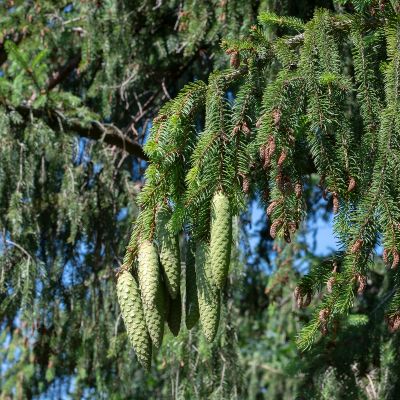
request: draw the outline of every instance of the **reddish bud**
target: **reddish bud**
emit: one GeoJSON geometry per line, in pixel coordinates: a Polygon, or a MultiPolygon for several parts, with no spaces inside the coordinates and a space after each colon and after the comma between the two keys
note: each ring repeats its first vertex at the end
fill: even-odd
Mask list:
{"type": "Polygon", "coordinates": [[[348,188],[348,192],[352,192],[355,188],[356,186],[356,182],[354,178],[352,177],[351,176],[349,181],[348,188]]]}
{"type": "Polygon", "coordinates": [[[275,153],[276,147],[275,137],[271,136],[270,135],[268,148],[269,152],[269,155],[270,157],[275,153]]]}
{"type": "Polygon", "coordinates": [[[301,183],[296,183],[295,186],[294,190],[295,192],[296,198],[299,199],[301,198],[303,189],[301,183]]]}
{"type": "Polygon", "coordinates": [[[278,201],[274,200],[276,201],[271,202],[267,209],[267,215],[270,216],[277,205],[278,205],[278,201]]]}
{"type": "Polygon", "coordinates": [[[278,167],[281,167],[286,159],[287,157],[287,152],[284,150],[283,149],[278,160],[278,167]]]}
{"type": "Polygon", "coordinates": [[[353,245],[352,246],[350,252],[353,254],[357,253],[361,249],[363,242],[363,240],[361,239],[357,239],[353,245]]]}
{"type": "Polygon", "coordinates": [[[246,133],[244,134],[249,135],[251,132],[250,128],[248,127],[247,122],[244,122],[242,125],[242,129],[243,133],[246,133]]]}
{"type": "Polygon", "coordinates": [[[234,135],[238,134],[241,130],[241,129],[240,125],[237,125],[233,128],[232,133],[234,135]]]}
{"type": "Polygon", "coordinates": [[[231,53],[230,58],[230,63],[231,67],[236,69],[239,68],[240,64],[240,57],[239,52],[235,51],[231,53]]]}
{"type": "Polygon", "coordinates": [[[168,116],[161,114],[159,115],[153,119],[153,122],[154,124],[157,123],[164,121],[168,118],[166,117],[168,116]]]}
{"type": "Polygon", "coordinates": [[[336,215],[338,213],[339,209],[339,199],[337,194],[335,193],[333,193],[333,211],[336,215]]]}
{"type": "Polygon", "coordinates": [[[303,297],[301,293],[300,287],[298,286],[297,285],[294,291],[294,296],[296,303],[296,304],[298,308],[302,308],[303,304],[303,297]]]}
{"type": "Polygon", "coordinates": [[[328,293],[332,293],[333,287],[336,281],[336,278],[332,276],[332,277],[329,278],[326,284],[327,289],[328,293]]]}
{"type": "Polygon", "coordinates": [[[329,315],[330,313],[328,309],[322,309],[321,311],[320,309],[319,316],[319,320],[322,322],[327,322],[328,320],[329,315]]]}
{"type": "Polygon", "coordinates": [[[272,112],[273,121],[274,125],[278,127],[280,123],[281,116],[282,114],[280,109],[278,108],[279,109],[274,109],[272,112]]]}
{"type": "Polygon", "coordinates": [[[397,268],[399,264],[400,259],[399,252],[398,253],[397,249],[394,249],[392,253],[393,255],[393,261],[391,267],[393,269],[397,269],[397,268]]]}
{"type": "Polygon", "coordinates": [[[367,282],[366,276],[359,274],[357,274],[356,277],[358,285],[358,287],[357,294],[359,295],[363,294],[363,293],[365,290],[367,282]]]}
{"type": "Polygon", "coordinates": [[[278,230],[280,227],[282,223],[281,219],[276,219],[271,226],[270,231],[270,236],[274,239],[276,237],[278,230]]]}
{"type": "Polygon", "coordinates": [[[328,331],[327,327],[328,319],[330,313],[328,309],[323,309],[319,312],[319,316],[318,317],[321,324],[320,329],[321,333],[324,335],[325,335],[329,332],[328,331]]]}
{"type": "Polygon", "coordinates": [[[333,261],[333,268],[332,273],[335,274],[337,273],[338,266],[336,261],[333,261]]]}
{"type": "Polygon", "coordinates": [[[399,314],[395,314],[395,315],[388,317],[386,317],[387,322],[389,330],[392,333],[396,332],[400,327],[400,316],[399,314]]]}
{"type": "Polygon", "coordinates": [[[243,191],[246,195],[247,194],[249,193],[250,185],[250,181],[248,177],[249,176],[243,176],[243,181],[242,185],[243,191]]]}
{"type": "Polygon", "coordinates": [[[260,157],[263,163],[263,168],[266,169],[267,169],[270,163],[270,153],[269,144],[265,144],[267,145],[263,145],[260,149],[260,157]]]}
{"type": "Polygon", "coordinates": [[[383,260],[385,264],[389,264],[388,263],[389,250],[386,248],[385,247],[382,255],[383,260]]]}

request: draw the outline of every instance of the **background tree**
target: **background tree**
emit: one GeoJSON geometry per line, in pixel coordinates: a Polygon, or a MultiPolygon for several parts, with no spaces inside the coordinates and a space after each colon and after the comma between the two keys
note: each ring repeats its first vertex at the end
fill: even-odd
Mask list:
{"type": "MultiPolygon", "coordinates": [[[[237,46],[242,57],[246,57],[245,42],[236,40],[247,35],[260,12],[268,10],[310,20],[317,5],[337,11],[340,26],[342,12],[358,13],[360,28],[355,24],[350,36],[338,34],[343,46],[336,60],[328,50],[307,73],[321,78],[316,87],[326,102],[326,86],[339,84],[335,106],[343,114],[352,116],[351,125],[356,135],[368,130],[363,143],[367,155],[382,115],[396,116],[396,108],[386,108],[382,89],[383,75],[375,72],[387,65],[386,47],[396,61],[397,44],[387,47],[383,34],[395,41],[394,26],[396,19],[396,2],[361,1],[343,5],[326,2],[227,1],[185,2],[56,2],[2,2],[1,7],[2,42],[0,52],[1,71],[0,86],[1,111],[0,216],[2,237],[0,269],[3,367],[0,384],[3,397],[31,398],[40,395],[57,398],[68,390],[74,398],[169,398],[292,398],[296,396],[322,398],[394,398],[397,388],[397,338],[388,333],[383,323],[383,307],[395,292],[396,275],[384,273],[379,262],[370,270],[366,292],[351,312],[356,315],[341,321],[337,336],[328,335],[314,346],[312,352],[299,357],[293,338],[309,317],[306,310],[294,311],[291,298],[299,277],[297,271],[300,262],[313,273],[299,282],[304,294],[330,279],[331,264],[315,257],[304,239],[304,228],[276,258],[266,220],[260,224],[258,255],[250,254],[246,242],[246,214],[238,226],[237,239],[241,244],[241,258],[235,256],[223,317],[225,322],[214,344],[208,345],[197,331],[182,331],[176,340],[169,333],[149,375],[145,374],[136,362],[126,338],[115,296],[114,269],[120,266],[131,228],[130,223],[137,214],[136,195],[142,186],[146,155],[141,148],[161,103],[177,94],[186,82],[196,79],[206,80],[211,71],[225,68],[230,61],[220,48],[220,40],[237,46]],[[345,101],[339,89],[348,85],[355,81],[361,101],[348,94],[345,101]],[[274,278],[269,278],[265,266],[274,270],[282,264],[274,278]],[[348,353],[349,343],[359,345],[354,353],[348,353]],[[367,54],[368,68],[360,67],[367,54]]],[[[260,83],[274,79],[281,65],[290,69],[295,56],[278,39],[276,43],[278,58],[271,65],[260,83]]],[[[310,24],[309,52],[313,42],[325,48],[323,40],[330,36],[331,22],[323,13],[310,24]]],[[[304,193],[311,219],[318,207],[330,214],[332,205],[320,204],[314,174],[304,193]]],[[[262,34],[267,38],[294,32],[289,20],[270,20],[262,34]]],[[[271,102],[285,77],[272,83],[271,102]]],[[[345,134],[347,127],[334,119],[332,127],[345,134]]],[[[389,321],[395,328],[397,307],[394,302],[389,321]]],[[[366,185],[374,171],[361,177],[366,185]]],[[[341,183],[340,193],[347,191],[347,181],[341,183]]],[[[230,89],[240,101],[238,86],[230,89]]],[[[373,238],[360,246],[376,244],[373,238]]],[[[390,97],[392,107],[397,99],[390,97]]],[[[337,152],[340,163],[343,152],[337,152]]]]}

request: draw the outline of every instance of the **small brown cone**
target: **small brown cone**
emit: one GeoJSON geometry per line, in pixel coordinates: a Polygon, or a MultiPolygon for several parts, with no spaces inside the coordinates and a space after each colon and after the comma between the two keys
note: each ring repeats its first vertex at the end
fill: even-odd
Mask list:
{"type": "Polygon", "coordinates": [[[337,194],[335,193],[333,193],[333,210],[334,214],[337,214],[339,211],[339,198],[337,194]]]}
{"type": "Polygon", "coordinates": [[[388,264],[389,250],[386,248],[385,247],[382,255],[383,260],[385,264],[388,264]]]}
{"type": "Polygon", "coordinates": [[[278,164],[277,162],[278,167],[281,167],[285,161],[287,157],[287,153],[286,150],[282,150],[282,151],[278,160],[278,164]]]}
{"type": "Polygon", "coordinates": [[[397,269],[400,260],[399,253],[396,248],[392,252],[393,256],[393,260],[392,263],[391,268],[395,270],[396,269],[397,269]]]}
{"type": "Polygon", "coordinates": [[[356,182],[354,178],[352,177],[350,177],[347,191],[350,192],[354,191],[354,190],[356,186],[356,182]]]}
{"type": "Polygon", "coordinates": [[[357,274],[356,279],[357,279],[358,287],[357,294],[360,295],[364,293],[367,283],[367,281],[366,276],[359,274],[357,274]]]}
{"type": "Polygon", "coordinates": [[[273,239],[275,238],[280,227],[281,227],[282,221],[281,219],[276,219],[272,224],[270,230],[270,235],[273,239]]]}
{"type": "Polygon", "coordinates": [[[268,207],[267,210],[267,215],[270,216],[278,204],[278,201],[272,201],[268,207]]]}
{"type": "Polygon", "coordinates": [[[235,51],[233,51],[230,55],[230,63],[231,67],[236,69],[239,68],[240,64],[240,56],[239,52],[235,51]]]}
{"type": "Polygon", "coordinates": [[[334,286],[336,282],[336,278],[333,276],[329,278],[326,284],[327,289],[328,293],[332,293],[333,287],[334,286]]]}
{"type": "Polygon", "coordinates": [[[352,246],[350,252],[353,254],[358,253],[360,250],[363,244],[363,240],[361,239],[357,239],[352,246]]]}

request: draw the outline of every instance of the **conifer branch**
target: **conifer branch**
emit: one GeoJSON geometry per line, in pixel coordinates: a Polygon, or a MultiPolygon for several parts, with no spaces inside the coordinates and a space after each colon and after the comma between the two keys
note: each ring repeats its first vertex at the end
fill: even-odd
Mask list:
{"type": "MultiPolygon", "coordinates": [[[[68,118],[59,111],[51,109],[36,109],[24,106],[19,106],[14,109],[26,119],[31,115],[42,120],[52,129],[57,132],[64,132],[74,133],[80,136],[95,140],[101,141],[125,151],[131,155],[144,160],[148,159],[141,145],[127,136],[115,126],[94,121],[86,123],[81,123],[73,119],[68,118]]],[[[8,107],[10,111],[13,109],[8,107]]]]}

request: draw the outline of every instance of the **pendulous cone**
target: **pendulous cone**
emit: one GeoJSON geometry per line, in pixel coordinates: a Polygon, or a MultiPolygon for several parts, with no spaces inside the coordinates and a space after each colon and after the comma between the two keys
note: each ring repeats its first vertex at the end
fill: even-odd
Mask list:
{"type": "Polygon", "coordinates": [[[196,263],[195,265],[196,271],[198,298],[201,326],[207,341],[212,342],[216,335],[218,329],[220,314],[220,290],[213,285],[211,273],[211,266],[209,256],[208,246],[203,243],[198,243],[196,247],[196,263]]]}
{"type": "Polygon", "coordinates": [[[178,235],[171,233],[167,227],[169,221],[171,216],[171,211],[168,209],[162,209],[158,214],[158,230],[159,252],[161,264],[163,269],[167,288],[172,299],[176,298],[180,290],[181,268],[179,242],[178,235]]]}
{"type": "Polygon", "coordinates": [[[197,289],[196,279],[195,260],[195,246],[193,241],[189,240],[187,244],[186,257],[185,284],[186,282],[185,305],[185,320],[187,329],[190,330],[195,326],[199,319],[199,309],[197,289]]]}
{"type": "Polygon", "coordinates": [[[138,254],[138,271],[139,283],[143,305],[148,308],[155,308],[160,290],[161,286],[161,278],[159,270],[159,263],[157,251],[154,245],[150,241],[146,241],[140,244],[138,254]]]}
{"type": "Polygon", "coordinates": [[[138,269],[139,283],[146,325],[153,344],[158,349],[161,345],[164,331],[165,311],[164,290],[159,269],[159,263],[157,251],[154,245],[149,241],[145,241],[139,245],[138,260],[138,269]]]}
{"type": "Polygon", "coordinates": [[[132,275],[128,271],[124,271],[118,276],[117,289],[117,296],[128,337],[134,349],[138,359],[141,364],[146,370],[150,370],[152,349],[151,342],[147,329],[138,285],[132,275]]]}
{"type": "Polygon", "coordinates": [[[144,303],[143,309],[148,332],[150,336],[152,342],[155,348],[158,349],[161,347],[164,333],[164,329],[166,314],[165,293],[165,289],[161,283],[158,293],[157,291],[155,306],[153,307],[147,307],[144,303]]]}
{"type": "Polygon", "coordinates": [[[232,220],[230,202],[226,195],[221,192],[216,192],[213,197],[211,211],[211,227],[210,250],[210,258],[213,283],[220,289],[224,288],[229,269],[230,258],[232,238],[232,220]]]}

